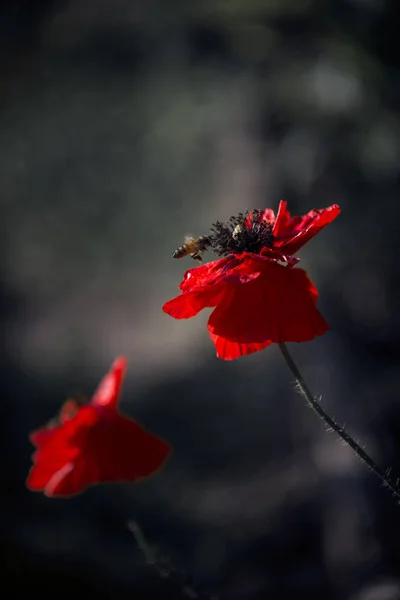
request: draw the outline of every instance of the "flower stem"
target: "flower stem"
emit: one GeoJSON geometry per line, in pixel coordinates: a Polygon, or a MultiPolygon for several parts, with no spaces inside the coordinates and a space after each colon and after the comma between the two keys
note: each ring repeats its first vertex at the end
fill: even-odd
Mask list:
{"type": "Polygon", "coordinates": [[[163,566],[150,546],[137,522],[132,520],[128,522],[128,528],[134,536],[138,547],[143,554],[147,565],[153,567],[163,579],[169,580],[179,586],[183,595],[189,598],[196,599],[218,600],[218,596],[211,594],[201,594],[189,583],[185,581],[177,581],[175,575],[179,572],[175,570],[169,565],[163,566]]]}
{"type": "Polygon", "coordinates": [[[307,403],[330,428],[339,435],[342,440],[351,447],[358,457],[374,472],[376,476],[380,478],[383,484],[390,489],[396,499],[400,501],[400,489],[398,484],[391,478],[389,474],[384,472],[375,462],[351,436],[331,417],[324,411],[320,405],[312,395],[305,382],[297,366],[289,352],[285,343],[279,344],[279,346],[282,354],[289,368],[296,380],[302,395],[305,399],[307,403]]]}

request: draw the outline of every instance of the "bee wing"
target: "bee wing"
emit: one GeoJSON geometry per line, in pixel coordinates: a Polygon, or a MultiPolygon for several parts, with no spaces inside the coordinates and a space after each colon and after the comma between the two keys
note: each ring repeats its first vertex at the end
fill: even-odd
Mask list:
{"type": "Polygon", "coordinates": [[[185,234],[183,243],[186,244],[187,244],[194,241],[196,239],[192,236],[190,235],[186,235],[185,234]]]}

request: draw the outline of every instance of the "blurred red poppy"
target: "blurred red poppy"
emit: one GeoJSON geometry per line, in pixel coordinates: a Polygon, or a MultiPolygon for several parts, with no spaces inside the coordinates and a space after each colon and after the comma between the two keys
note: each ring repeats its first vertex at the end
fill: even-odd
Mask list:
{"type": "Polygon", "coordinates": [[[28,488],[34,491],[42,491],[48,496],[71,496],[79,493],[89,486],[99,483],[124,482],[132,482],[151,475],[161,467],[171,452],[170,445],[145,429],[136,421],[118,412],[119,395],[127,364],[125,358],[118,358],[101,382],[90,402],[83,405],[74,400],[68,400],[61,409],[58,422],[52,422],[31,434],[30,440],[37,448],[33,455],[33,464],[26,482],[28,488]]]}
{"type": "Polygon", "coordinates": [[[272,209],[258,210],[232,218],[226,223],[216,222],[209,236],[202,238],[222,258],[186,271],[180,287],[182,294],[164,304],[163,311],[177,319],[191,318],[204,308],[215,307],[208,321],[208,328],[219,358],[229,360],[258,351],[273,343],[302,342],[311,340],[327,331],[329,326],[316,307],[318,292],[304,270],[292,267],[300,260],[292,255],[341,213],[337,204],[324,209],[315,209],[300,217],[291,217],[285,201],[281,201],[276,217],[272,209]]]}

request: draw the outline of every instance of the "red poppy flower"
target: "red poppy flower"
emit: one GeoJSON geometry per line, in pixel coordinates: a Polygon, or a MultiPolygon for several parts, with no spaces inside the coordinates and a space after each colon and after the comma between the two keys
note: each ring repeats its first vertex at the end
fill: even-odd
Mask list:
{"type": "Polygon", "coordinates": [[[232,218],[226,223],[217,222],[213,227],[210,235],[201,238],[203,247],[210,247],[223,258],[188,270],[180,286],[182,294],[164,304],[163,311],[177,319],[191,318],[204,308],[215,307],[208,321],[210,335],[216,347],[218,357],[229,360],[258,351],[273,343],[302,342],[311,340],[327,331],[329,326],[316,307],[318,292],[304,270],[292,267],[300,260],[292,255],[329,223],[341,212],[337,204],[324,209],[315,209],[300,217],[291,217],[285,201],[281,201],[276,217],[272,209],[256,210],[251,213],[232,218]]]}
{"type": "Polygon", "coordinates": [[[80,405],[74,400],[68,400],[61,409],[58,422],[52,422],[31,434],[30,440],[37,448],[33,455],[33,465],[27,479],[27,487],[34,491],[42,491],[48,496],[71,496],[79,493],[89,486],[99,483],[133,481],[151,475],[162,466],[171,451],[170,445],[146,430],[134,420],[118,412],[118,400],[127,363],[124,358],[118,358],[101,382],[90,403],[80,405]]]}

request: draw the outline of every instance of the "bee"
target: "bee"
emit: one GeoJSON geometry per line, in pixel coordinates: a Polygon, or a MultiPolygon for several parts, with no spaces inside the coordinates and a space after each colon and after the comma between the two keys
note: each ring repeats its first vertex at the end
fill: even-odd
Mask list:
{"type": "Polygon", "coordinates": [[[180,246],[176,249],[172,255],[172,258],[181,258],[189,254],[195,260],[202,262],[202,255],[207,248],[211,243],[209,237],[205,236],[201,236],[197,238],[186,236],[184,240],[184,244],[180,246]]]}
{"type": "Polygon", "coordinates": [[[236,241],[237,241],[244,229],[244,226],[241,224],[237,224],[232,233],[232,238],[236,241]]]}

